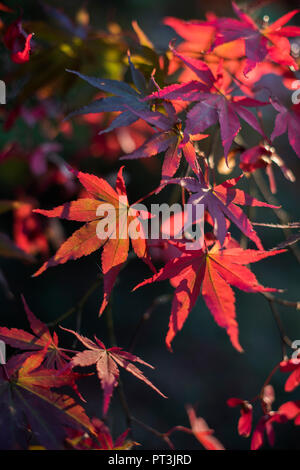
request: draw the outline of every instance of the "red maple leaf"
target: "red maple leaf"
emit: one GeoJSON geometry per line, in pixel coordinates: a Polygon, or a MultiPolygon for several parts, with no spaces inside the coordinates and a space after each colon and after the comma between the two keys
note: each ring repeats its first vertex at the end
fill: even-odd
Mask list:
{"type": "Polygon", "coordinates": [[[192,432],[197,440],[208,450],[225,450],[224,446],[221,443],[213,434],[215,432],[209,428],[205,420],[201,417],[197,417],[194,409],[191,405],[186,407],[190,423],[192,432]]]}
{"type": "Polygon", "coordinates": [[[25,358],[33,355],[33,352],[40,353],[46,346],[45,361],[45,365],[51,368],[56,367],[59,369],[65,366],[66,362],[68,362],[70,358],[65,353],[63,349],[58,346],[58,338],[55,331],[52,336],[47,326],[36,317],[29,308],[23,296],[22,297],[25,311],[31,328],[34,334],[32,334],[20,329],[12,328],[0,327],[0,339],[9,345],[15,348],[28,351],[21,356],[25,358]]]}
{"type": "Polygon", "coordinates": [[[107,349],[103,343],[95,336],[95,342],[71,330],[65,328],[61,328],[75,335],[76,337],[87,349],[82,352],[78,352],[71,360],[71,367],[79,366],[84,367],[95,364],[99,380],[100,380],[104,395],[103,406],[103,414],[105,415],[107,412],[112,394],[115,387],[117,386],[119,377],[119,366],[125,369],[139,379],[143,381],[158,393],[165,398],[167,397],[159,391],[143,374],[132,362],[136,362],[151,368],[154,368],[152,366],[133,354],[127,352],[118,347],[114,347],[107,349]]]}
{"type": "Polygon", "coordinates": [[[210,250],[203,249],[199,250],[187,250],[185,244],[173,242],[182,252],[180,256],[171,260],[157,273],[153,277],[142,282],[133,289],[158,281],[169,279],[175,291],[166,342],[168,348],[171,349],[171,343],[177,333],[181,329],[201,292],[205,302],[212,314],[217,324],[226,330],[232,344],[238,351],[243,351],[238,338],[239,334],[235,308],[235,297],[231,285],[247,292],[257,292],[276,291],[277,289],[264,287],[259,284],[255,276],[246,265],[280,253],[286,250],[268,251],[244,250],[238,247],[231,247],[229,237],[227,237],[223,250],[219,242],[215,243],[210,250]]]}
{"type": "Polygon", "coordinates": [[[22,26],[21,19],[19,18],[8,27],[4,35],[3,40],[5,45],[11,52],[11,58],[13,62],[21,64],[28,61],[30,57],[30,42],[33,35],[32,33],[28,35],[23,29],[22,26]]]}
{"type": "MultiPolygon", "coordinates": [[[[263,389],[260,394],[253,401],[259,401],[263,412],[263,416],[259,420],[253,432],[251,440],[251,450],[258,450],[264,444],[264,436],[266,432],[268,441],[271,446],[274,446],[275,440],[275,436],[273,426],[274,422],[282,423],[286,422],[288,418],[281,410],[275,411],[272,410],[272,405],[275,399],[275,393],[272,385],[268,384],[263,387],[263,389]]],[[[232,398],[227,401],[228,405],[232,407],[240,406],[241,414],[238,425],[238,431],[241,436],[247,437],[251,434],[253,411],[253,407],[248,401],[235,398],[232,398]]]]}
{"type": "Polygon", "coordinates": [[[298,71],[298,66],[296,62],[290,54],[290,45],[288,37],[296,37],[300,35],[300,28],[293,26],[283,26],[288,22],[297,14],[300,10],[294,10],[286,14],[270,25],[268,23],[260,29],[250,16],[245,13],[232,1],[233,9],[240,20],[229,18],[221,18],[216,20],[217,36],[214,43],[215,47],[219,45],[241,39],[245,40],[245,53],[247,58],[247,62],[244,71],[245,75],[255,67],[257,63],[263,62],[267,55],[275,62],[283,65],[292,66],[298,71]]]}
{"type": "Polygon", "coordinates": [[[27,200],[25,201],[20,201],[18,207],[15,208],[14,213],[14,238],[17,245],[28,254],[34,254],[40,253],[46,257],[49,255],[48,241],[45,235],[45,228],[37,215],[32,212],[33,208],[36,206],[34,201],[27,200]]]}
{"type": "Polygon", "coordinates": [[[208,136],[197,133],[191,134],[182,129],[182,122],[178,117],[174,108],[170,102],[165,102],[164,105],[167,115],[159,112],[134,110],[130,108],[132,112],[148,123],[154,126],[158,131],[140,147],[131,153],[120,158],[123,159],[128,159],[147,158],[165,151],[164,161],[162,169],[162,177],[163,181],[167,177],[172,177],[178,169],[182,155],[183,154],[186,160],[196,175],[199,171],[199,167],[195,150],[193,144],[193,140],[200,140],[208,136]]]}
{"type": "Polygon", "coordinates": [[[291,401],[287,402],[280,406],[278,412],[286,417],[286,419],[290,420],[294,420],[294,424],[296,425],[300,425],[300,400],[295,400],[297,401],[291,401]]]}
{"type": "Polygon", "coordinates": [[[291,372],[285,384],[285,391],[289,392],[294,390],[294,389],[300,385],[300,360],[297,358],[294,358],[280,362],[280,370],[283,372],[291,372]]]}
{"type": "Polygon", "coordinates": [[[181,178],[173,178],[166,182],[166,184],[178,184],[191,193],[187,203],[196,206],[201,203],[206,211],[210,214],[214,228],[214,234],[222,246],[227,233],[227,228],[226,219],[228,219],[236,225],[247,237],[253,241],[260,250],[264,249],[260,240],[250,221],[239,206],[241,205],[261,207],[278,208],[277,206],[273,206],[258,200],[239,189],[235,187],[242,176],[227,180],[221,184],[212,186],[204,175],[200,172],[197,179],[189,177],[181,178]]]}
{"type": "Polygon", "coordinates": [[[253,408],[252,406],[248,401],[236,398],[231,398],[227,400],[227,405],[231,407],[235,407],[239,406],[241,415],[239,419],[238,426],[238,434],[244,437],[249,437],[252,427],[253,408]]]}
{"type": "Polygon", "coordinates": [[[0,4],[0,10],[8,13],[12,13],[13,11],[12,9],[8,7],[4,4],[1,1],[0,4]]]}
{"type": "Polygon", "coordinates": [[[300,127],[300,106],[298,105],[293,106],[293,108],[289,109],[282,105],[278,100],[272,99],[271,102],[273,106],[278,112],[276,117],[274,129],[271,136],[272,141],[277,137],[283,134],[287,131],[288,137],[290,144],[300,159],[300,141],[299,137],[300,127]]]}
{"type": "Polygon", "coordinates": [[[263,445],[264,439],[264,434],[266,433],[270,446],[274,446],[275,440],[275,436],[273,427],[273,423],[277,422],[278,423],[284,423],[288,420],[286,417],[278,412],[273,411],[268,414],[264,415],[259,421],[253,433],[251,441],[251,450],[257,450],[263,445]]]}
{"type": "Polygon", "coordinates": [[[295,177],[293,173],[290,169],[286,167],[285,163],[282,159],[276,152],[274,148],[267,144],[261,144],[250,148],[244,151],[240,155],[240,168],[245,172],[253,172],[260,168],[265,168],[269,181],[270,189],[272,193],[276,193],[277,188],[273,171],[272,164],[273,163],[279,167],[284,175],[288,181],[295,182],[295,177]]]}
{"type": "Polygon", "coordinates": [[[29,425],[39,442],[48,449],[63,449],[63,443],[67,434],[66,427],[77,428],[96,434],[93,426],[82,407],[75,402],[70,396],[52,391],[53,388],[59,388],[66,385],[73,387],[76,375],[68,369],[64,371],[58,371],[54,369],[46,369],[42,367],[47,351],[47,347],[42,351],[30,356],[25,360],[20,361],[20,356],[13,356],[5,366],[5,375],[0,370],[0,397],[1,407],[0,426],[7,431],[0,434],[0,448],[4,449],[20,447],[27,448],[28,442],[28,437],[25,431],[29,425]]]}
{"type": "Polygon", "coordinates": [[[192,102],[196,102],[192,109],[186,114],[186,125],[185,132],[190,135],[199,134],[215,123],[219,122],[222,142],[226,160],[232,143],[241,128],[240,119],[244,120],[253,128],[262,135],[265,135],[255,115],[246,108],[251,107],[265,106],[267,103],[256,100],[247,96],[231,96],[232,90],[224,80],[223,66],[221,61],[216,77],[215,78],[207,64],[201,60],[186,57],[171,48],[174,54],[191,70],[197,75],[199,81],[194,80],[184,83],[167,86],[161,90],[154,92],[145,99],[150,99],[159,98],[167,100],[179,100],[192,102]]]}
{"type": "Polygon", "coordinates": [[[173,17],[164,17],[163,23],[168,26],[175,30],[175,32],[185,40],[183,44],[181,43],[179,47],[192,53],[199,53],[203,51],[207,51],[210,47],[212,43],[214,38],[215,28],[210,22],[195,20],[185,21],[181,19],[173,17]]]}
{"type": "Polygon", "coordinates": [[[85,225],[73,233],[61,246],[54,256],[47,261],[33,276],[39,275],[49,267],[55,266],[90,254],[103,246],[101,264],[104,277],[104,297],[99,314],[102,314],[108,303],[110,295],[119,272],[128,257],[130,237],[134,252],[152,267],[148,254],[142,223],[142,219],[150,217],[148,213],[139,212],[128,204],[125,182],[122,175],[123,167],[118,172],[115,191],[105,180],[96,176],[81,172],[75,174],[92,198],[83,198],[66,203],[51,210],[35,210],[34,212],[50,217],[59,217],[64,219],[85,222],[85,225]],[[104,218],[104,213],[108,213],[100,238],[97,234],[98,223],[104,218]],[[96,215],[100,207],[102,215],[96,215]]]}
{"type": "Polygon", "coordinates": [[[94,418],[91,420],[97,435],[92,437],[88,436],[86,432],[74,429],[68,429],[68,435],[67,442],[73,449],[80,450],[128,450],[138,443],[136,443],[126,438],[127,437],[129,430],[127,430],[124,432],[114,441],[108,428],[102,421],[96,418],[94,418]]]}

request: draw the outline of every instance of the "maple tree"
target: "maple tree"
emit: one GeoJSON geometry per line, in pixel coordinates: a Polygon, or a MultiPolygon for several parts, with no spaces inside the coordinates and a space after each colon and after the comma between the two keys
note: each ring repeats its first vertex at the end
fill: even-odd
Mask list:
{"type": "MultiPolygon", "coordinates": [[[[0,231],[0,258],[5,260],[0,270],[0,288],[13,312],[20,296],[30,328],[27,332],[19,314],[17,328],[13,318],[0,320],[0,449],[127,450],[144,446],[134,434],[139,426],[161,441],[161,446],[175,449],[179,432],[194,436],[194,444],[209,451],[231,448],[216,427],[218,439],[206,421],[204,406],[185,405],[189,427],[171,422],[166,432],[158,431],[137,417],[141,411],[135,399],[127,400],[127,379],[131,373],[140,403],[150,387],[156,398],[168,408],[178,385],[168,382],[169,370],[180,370],[187,354],[190,370],[200,355],[208,366],[223,361],[229,347],[233,350],[230,362],[257,340],[257,359],[266,378],[252,397],[251,371],[244,376],[247,388],[221,399],[238,417],[237,435],[249,439],[251,451],[275,444],[275,431],[289,421],[300,424],[300,401],[295,397],[300,385],[299,344],[287,334],[278,307],[300,310],[299,302],[288,299],[289,259],[300,263],[298,222],[291,222],[282,185],[296,182],[300,154],[299,67],[300,28],[296,25],[300,10],[266,15],[258,3],[241,6],[232,1],[231,17],[225,7],[224,16],[206,12],[206,19],[187,21],[169,16],[163,19],[165,46],[159,45],[133,20],[131,32],[111,20],[103,31],[93,25],[87,6],[82,6],[72,18],[62,11],[41,2],[41,20],[27,21],[27,16],[0,2],[0,29],[3,45],[5,82],[11,87],[8,106],[0,109],[4,133],[0,151],[0,182],[7,194],[0,196],[0,216],[7,219],[0,231]],[[271,372],[265,371],[256,304],[251,292],[267,302],[279,332],[280,360],[273,360],[271,372]],[[157,323],[158,340],[149,327],[144,343],[151,345],[135,355],[145,323],[152,324],[155,309],[164,306],[157,323]],[[209,340],[191,346],[197,326],[215,340],[206,357],[203,351],[209,340]],[[117,393],[122,410],[115,439],[110,426],[117,393]],[[45,295],[46,312],[39,319],[27,305],[45,295]],[[228,335],[229,343],[216,328],[195,312],[207,308],[214,320],[228,335]],[[75,305],[60,315],[56,313],[86,284],[88,288],[75,305]],[[255,327],[246,332],[243,312],[255,317],[255,327]],[[151,304],[135,325],[139,309],[154,295],[151,304]],[[145,359],[156,365],[149,380],[139,367],[154,369],[145,359]],[[159,281],[168,281],[162,289],[169,289],[167,294],[157,295],[159,281]],[[170,322],[163,347],[163,321],[168,317],[170,322]],[[25,271],[30,293],[14,265],[25,271]],[[276,377],[287,377],[281,391],[276,377]],[[168,215],[157,213],[158,200],[168,215]],[[133,309],[128,308],[127,294],[132,296],[133,309]],[[11,265],[15,275],[6,275],[6,267],[11,265]],[[250,265],[258,263],[258,279],[250,265]]],[[[221,396],[215,385],[209,400],[221,396]]],[[[273,328],[267,327],[268,339],[273,328]]]]}

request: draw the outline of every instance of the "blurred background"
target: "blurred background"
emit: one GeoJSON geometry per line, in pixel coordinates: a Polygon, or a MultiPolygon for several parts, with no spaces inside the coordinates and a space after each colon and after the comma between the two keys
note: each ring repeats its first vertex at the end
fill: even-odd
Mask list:
{"type": "MultiPolygon", "coordinates": [[[[33,312],[45,322],[52,322],[78,303],[99,275],[100,256],[98,252],[86,258],[50,269],[37,279],[31,275],[78,225],[71,222],[44,219],[31,214],[32,207],[50,208],[76,198],[81,190],[65,169],[64,162],[106,178],[113,184],[126,141],[140,144],[152,130],[138,123],[128,134],[112,133],[100,137],[96,134],[106,125],[108,118],[101,114],[63,121],[66,114],[89,102],[96,96],[95,89],[64,71],[69,68],[100,77],[127,79],[126,49],[135,47],[136,37],[130,23],[136,19],[159,53],[166,51],[170,40],[177,35],[161,22],[164,17],[173,16],[184,19],[204,19],[209,10],[220,16],[233,16],[230,1],[166,0],[54,1],[42,2],[27,0],[6,2],[15,12],[1,14],[2,30],[21,14],[26,32],[35,32],[34,45],[35,53],[29,62],[21,66],[11,63],[6,48],[1,44],[1,77],[7,84],[7,104],[0,109],[0,200],[20,202],[8,207],[0,203],[0,231],[24,251],[17,253],[15,245],[10,252],[7,239],[0,240],[0,292],[1,312],[0,325],[29,329],[20,300],[22,292],[33,312]],[[66,16],[55,13],[55,7],[66,16]]],[[[257,395],[269,372],[281,358],[280,336],[267,301],[259,295],[236,292],[240,340],[245,352],[241,355],[233,349],[224,330],[217,326],[202,299],[198,300],[183,329],[174,340],[174,353],[168,353],[164,342],[170,314],[170,301],[155,306],[155,298],[173,291],[167,282],[142,288],[131,294],[132,288],[149,274],[149,269],[134,257],[122,271],[114,291],[112,307],[118,345],[128,349],[141,318],[150,308],[152,317],[143,326],[136,340],[134,352],[157,368],[146,375],[169,397],[166,401],[125,372],[121,374],[129,407],[135,417],[162,432],[176,425],[188,425],[184,404],[196,404],[198,414],[204,418],[227,449],[249,449],[250,441],[237,436],[238,409],[227,408],[226,400],[231,397],[249,399],[257,395]]],[[[299,266],[292,254],[288,253],[251,265],[262,285],[285,289],[281,297],[300,301],[299,266]]],[[[105,314],[99,319],[98,314],[102,293],[102,285],[89,297],[81,312],[77,311],[63,322],[64,327],[76,329],[88,336],[95,334],[108,346],[110,342],[105,314]]],[[[125,175],[130,201],[134,201],[156,187],[160,178],[160,159],[152,158],[126,164],[125,175]]],[[[299,220],[299,184],[286,181],[279,169],[274,168],[277,187],[276,197],[294,222],[299,220]]],[[[81,390],[87,400],[89,414],[101,417],[102,393],[95,377],[81,381],[81,390]]],[[[270,2],[248,2],[250,7],[262,4],[257,16],[269,15],[271,22],[299,5],[297,0],[270,2]]],[[[276,449],[299,449],[299,429],[289,424],[276,427],[276,449]]],[[[292,339],[300,339],[300,317],[297,311],[283,307],[278,307],[287,333],[292,339]]],[[[115,392],[107,422],[116,436],[126,428],[126,419],[115,392]]],[[[299,181],[300,175],[298,159],[285,137],[278,139],[276,149],[299,181]]],[[[133,439],[142,444],[142,449],[159,449],[165,447],[164,442],[134,424],[133,439]]],[[[287,376],[277,373],[272,381],[276,395],[275,409],[288,399],[297,399],[297,392],[288,395],[282,390],[287,376]]],[[[285,238],[280,230],[257,227],[266,250],[274,247],[285,238]]],[[[178,432],[173,439],[177,449],[199,449],[201,445],[191,436],[178,432]]],[[[276,223],[277,219],[271,210],[263,208],[251,213],[251,221],[276,223]]],[[[72,338],[63,332],[57,331],[62,344],[72,346],[72,338]]],[[[274,116],[265,115],[267,133],[273,130],[274,116]]],[[[152,57],[148,54],[145,69],[149,76],[153,67],[152,57]]],[[[246,129],[247,141],[256,143],[257,136],[246,129]]],[[[160,197],[165,200],[171,197],[171,190],[166,190],[160,197]]],[[[239,187],[249,191],[248,181],[242,181],[239,187]]],[[[239,239],[241,234],[233,229],[231,233],[239,239]]],[[[241,173],[237,167],[231,175],[241,173]]],[[[222,157],[221,147],[215,150],[222,157]]],[[[227,176],[219,175],[222,182],[227,176]]]]}

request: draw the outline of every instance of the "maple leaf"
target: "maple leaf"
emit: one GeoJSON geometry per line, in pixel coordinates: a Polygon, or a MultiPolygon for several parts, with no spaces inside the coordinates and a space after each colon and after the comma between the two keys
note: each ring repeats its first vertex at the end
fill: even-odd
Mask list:
{"type": "MultiPolygon", "coordinates": [[[[197,76],[198,80],[191,80],[187,82],[170,85],[156,91],[142,100],[144,101],[154,99],[178,100],[187,101],[195,101],[203,93],[207,93],[215,86],[216,80],[212,72],[208,66],[204,61],[184,56],[176,50],[170,45],[169,47],[175,57],[176,56],[182,62],[197,76]]],[[[216,79],[219,80],[220,76],[216,79]]]]}
{"type": "Polygon", "coordinates": [[[130,107],[136,110],[144,111],[149,109],[147,105],[141,100],[145,95],[147,86],[144,77],[139,70],[135,68],[130,58],[130,54],[128,52],[128,58],[133,81],[137,89],[136,90],[128,84],[124,82],[110,79],[105,79],[83,75],[79,72],[71,70],[66,70],[76,75],[101,91],[114,95],[95,100],[91,103],[69,114],[66,119],[74,116],[93,113],[112,112],[121,112],[107,128],[100,131],[99,135],[110,132],[117,128],[131,125],[139,119],[137,115],[131,112],[129,108],[130,107]]]}
{"type": "Polygon", "coordinates": [[[174,108],[171,103],[164,103],[165,108],[167,115],[159,112],[147,111],[137,111],[133,109],[131,111],[139,117],[155,127],[158,131],[140,147],[134,151],[120,158],[122,159],[133,159],[150,157],[166,150],[162,171],[162,180],[175,174],[179,166],[182,153],[186,160],[194,172],[197,174],[199,173],[199,166],[196,153],[192,141],[205,138],[208,135],[190,135],[184,129],[182,132],[182,122],[177,116],[174,108]]]}
{"type": "Polygon", "coordinates": [[[25,251],[27,253],[33,255],[40,253],[45,257],[49,256],[49,250],[47,237],[45,235],[46,230],[38,216],[32,212],[33,208],[37,206],[34,201],[22,201],[19,206],[14,209],[14,225],[13,229],[14,235],[14,239],[18,247],[25,251]]]}
{"type": "Polygon", "coordinates": [[[20,17],[8,27],[4,35],[3,40],[5,45],[11,52],[11,58],[13,62],[21,64],[25,62],[29,61],[30,55],[30,42],[33,34],[28,34],[23,30],[22,25],[20,17]]]}
{"type": "Polygon", "coordinates": [[[49,267],[55,266],[90,254],[103,246],[101,264],[104,277],[104,298],[98,315],[102,314],[107,304],[116,279],[121,268],[127,259],[129,248],[129,238],[131,238],[132,247],[137,256],[147,262],[150,266],[154,270],[149,258],[143,228],[143,218],[147,218],[151,215],[134,209],[134,205],[129,207],[126,191],[125,184],[122,174],[123,166],[118,173],[115,190],[104,180],[96,176],[77,171],[76,175],[84,187],[92,197],[79,199],[57,207],[51,210],[34,210],[34,212],[50,217],[59,217],[65,219],[86,222],[84,226],[74,232],[72,236],[63,243],[55,255],[46,262],[33,276],[39,275],[49,267]],[[97,215],[99,208],[108,214],[100,238],[97,234],[98,223],[103,219],[104,215],[97,215]]]}
{"type": "MultiPolygon", "coordinates": [[[[195,51],[199,53],[205,51],[209,49],[212,43],[214,38],[215,28],[210,22],[195,20],[186,21],[173,17],[166,17],[162,20],[164,24],[170,27],[180,36],[185,40],[183,47],[184,47],[184,50],[189,50],[194,53],[195,51]]],[[[181,43],[179,47],[181,47],[181,43]]]]}
{"type": "Polygon", "coordinates": [[[174,178],[169,180],[166,184],[179,184],[188,191],[192,193],[188,200],[188,204],[195,205],[200,204],[204,205],[204,209],[208,211],[212,219],[214,227],[214,234],[222,246],[227,233],[226,218],[232,222],[250,239],[254,242],[259,249],[263,249],[261,242],[257,234],[248,218],[238,206],[243,205],[261,207],[278,208],[277,206],[273,206],[256,199],[239,189],[235,188],[235,186],[241,177],[230,179],[218,185],[211,186],[205,177],[200,172],[197,179],[189,177],[183,178],[174,178]]]}
{"type": "Polygon", "coordinates": [[[276,193],[276,184],[274,176],[272,167],[272,163],[276,164],[281,170],[283,174],[287,180],[293,182],[295,181],[295,177],[292,171],[288,168],[286,166],[283,160],[277,154],[274,148],[267,144],[264,145],[260,144],[260,145],[252,147],[244,151],[240,155],[240,168],[245,172],[253,172],[260,168],[266,168],[266,172],[269,180],[270,189],[272,193],[276,193]]]}
{"type": "Polygon", "coordinates": [[[240,121],[240,117],[264,137],[264,133],[255,115],[246,108],[262,106],[268,104],[246,96],[231,96],[231,91],[223,81],[223,76],[222,69],[219,70],[217,78],[215,78],[207,64],[201,60],[186,57],[172,49],[173,53],[181,59],[197,76],[200,81],[192,81],[181,84],[170,85],[149,95],[146,99],[150,99],[159,98],[169,100],[196,101],[196,103],[186,116],[186,128],[185,130],[187,134],[199,134],[215,123],[219,122],[220,126],[220,132],[226,160],[232,143],[241,128],[240,121]]]}
{"type": "Polygon", "coordinates": [[[170,17],[164,18],[163,23],[175,30],[175,32],[185,40],[178,45],[178,50],[193,57],[204,57],[211,67],[218,66],[217,62],[221,58],[236,66],[241,58],[245,55],[244,51],[245,49],[243,40],[239,39],[229,43],[222,44],[213,48],[214,41],[218,30],[218,17],[212,12],[207,12],[206,15],[207,21],[192,20],[186,21],[176,18],[170,17]]]}
{"type": "Polygon", "coordinates": [[[300,125],[300,106],[295,105],[292,109],[288,109],[284,106],[277,100],[271,98],[271,102],[273,106],[278,112],[276,117],[274,129],[271,135],[271,139],[272,141],[277,137],[283,134],[287,131],[290,144],[300,159],[300,143],[299,139],[300,125]]]}
{"type": "Polygon", "coordinates": [[[213,434],[215,432],[209,428],[205,420],[201,417],[197,417],[194,408],[191,406],[187,406],[186,408],[191,427],[192,432],[198,441],[208,450],[225,450],[224,446],[221,443],[213,434]]]}
{"type": "Polygon", "coordinates": [[[4,4],[1,1],[0,6],[0,10],[8,13],[12,13],[13,11],[12,9],[8,7],[4,4]]]}
{"type": "Polygon", "coordinates": [[[296,425],[300,425],[300,400],[295,400],[297,401],[290,401],[285,403],[279,407],[278,412],[284,416],[289,420],[294,420],[294,424],[296,425]]]}
{"type": "Polygon", "coordinates": [[[0,256],[2,257],[9,258],[13,258],[22,260],[22,261],[31,263],[35,261],[35,258],[18,247],[7,235],[7,234],[0,232],[0,256]]]}
{"type": "Polygon", "coordinates": [[[15,348],[28,351],[30,351],[21,355],[25,358],[33,355],[33,352],[40,353],[46,346],[45,363],[45,367],[56,367],[59,369],[64,367],[69,358],[58,345],[58,338],[56,333],[54,332],[52,336],[47,326],[37,318],[35,316],[29,308],[23,296],[22,299],[27,318],[34,334],[29,333],[23,330],[12,328],[0,327],[0,339],[9,345],[15,348]]]}
{"type": "Polygon", "coordinates": [[[15,448],[27,448],[28,437],[23,428],[28,429],[28,425],[40,443],[48,449],[63,449],[63,442],[67,434],[66,427],[84,429],[95,435],[93,426],[82,407],[75,402],[70,396],[52,391],[52,388],[57,388],[67,385],[73,386],[74,380],[74,374],[67,370],[60,374],[54,369],[45,369],[41,367],[46,353],[46,347],[42,352],[30,356],[21,365],[19,356],[12,357],[5,366],[6,374],[0,373],[0,397],[1,407],[0,426],[7,431],[0,434],[0,448],[4,449],[15,448]]]}
{"type": "Polygon", "coordinates": [[[234,96],[229,99],[220,94],[207,94],[203,93],[197,100],[198,102],[194,106],[187,114],[187,120],[186,122],[187,132],[193,133],[197,133],[201,132],[217,122],[220,124],[220,132],[226,160],[233,141],[241,128],[240,118],[246,121],[251,127],[264,136],[264,133],[255,115],[248,110],[247,107],[254,107],[266,105],[265,103],[243,96],[234,96]]]}
{"type": "Polygon", "coordinates": [[[152,366],[133,354],[127,352],[118,347],[114,347],[107,349],[103,343],[95,336],[96,343],[72,330],[61,327],[64,330],[73,334],[87,349],[82,352],[78,352],[71,360],[71,367],[79,366],[84,367],[95,364],[99,380],[100,380],[104,395],[103,404],[103,415],[107,413],[111,397],[114,389],[118,384],[119,374],[119,370],[118,366],[122,367],[139,379],[143,381],[163,397],[167,397],[159,391],[143,374],[132,362],[136,362],[151,368],[153,369],[153,366],[152,366]]]}
{"type": "Polygon", "coordinates": [[[294,10],[286,14],[270,25],[267,23],[260,29],[250,16],[245,13],[232,1],[233,10],[240,20],[228,18],[221,18],[216,21],[217,35],[213,47],[239,39],[243,39],[245,43],[245,53],[247,60],[244,72],[246,76],[259,62],[263,62],[267,55],[275,62],[283,65],[292,66],[298,71],[298,66],[296,62],[290,54],[290,45],[288,37],[296,37],[300,35],[300,28],[293,26],[284,27],[284,25],[292,19],[300,10],[294,10]]]}
{"type": "Polygon", "coordinates": [[[227,400],[227,405],[231,407],[235,407],[239,406],[241,415],[239,419],[238,426],[238,434],[244,437],[249,437],[252,428],[253,408],[251,404],[248,401],[236,398],[231,398],[227,400]]]}
{"type": "Polygon", "coordinates": [[[274,422],[281,423],[285,423],[287,420],[286,416],[278,412],[271,411],[270,413],[265,415],[261,417],[253,433],[251,441],[251,450],[257,450],[263,445],[264,441],[264,434],[266,433],[270,446],[274,446],[275,440],[275,436],[273,426],[274,422]]]}
{"type": "MultiPolygon", "coordinates": [[[[273,422],[283,423],[287,421],[287,417],[281,410],[275,411],[272,410],[272,405],[275,399],[274,388],[268,383],[263,389],[259,396],[254,399],[259,400],[263,411],[263,415],[259,420],[254,430],[251,440],[251,450],[257,450],[264,444],[264,434],[266,434],[270,445],[273,446],[275,441],[275,436],[273,426],[273,422]]],[[[228,406],[233,407],[239,406],[241,414],[238,424],[238,431],[241,436],[248,437],[251,433],[253,413],[253,407],[248,401],[236,398],[232,398],[227,401],[228,406]]]]}
{"type": "Polygon", "coordinates": [[[218,325],[225,329],[234,347],[241,353],[242,349],[238,337],[238,325],[236,320],[235,297],[231,285],[246,292],[259,292],[276,291],[277,289],[264,287],[259,284],[255,276],[246,265],[280,253],[286,250],[270,251],[246,250],[230,245],[231,241],[228,236],[223,250],[219,242],[215,243],[210,250],[188,250],[184,243],[171,242],[181,251],[181,255],[171,260],[157,273],[151,278],[147,279],[135,287],[134,290],[147,284],[168,279],[175,288],[175,294],[173,300],[168,332],[166,338],[167,347],[171,350],[171,343],[177,332],[181,330],[185,321],[201,293],[206,304],[218,325]]]}

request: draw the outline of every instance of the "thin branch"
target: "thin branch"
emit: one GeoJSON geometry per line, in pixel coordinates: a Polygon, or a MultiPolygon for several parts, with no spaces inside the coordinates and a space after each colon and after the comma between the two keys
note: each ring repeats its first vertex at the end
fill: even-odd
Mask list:
{"type": "MultiPolygon", "coordinates": [[[[281,206],[277,200],[273,194],[269,190],[259,170],[253,172],[252,175],[255,182],[267,203],[272,205],[281,206]]],[[[273,210],[281,224],[286,225],[290,222],[290,218],[288,213],[280,207],[279,209],[273,209],[273,210]]],[[[291,245],[287,248],[291,251],[300,265],[300,252],[299,248],[295,245],[291,245]]],[[[286,239],[288,239],[291,233],[289,229],[284,228],[282,229],[286,239]]]]}
{"type": "Polygon", "coordinates": [[[286,335],[285,330],[281,321],[280,315],[273,300],[267,299],[268,302],[272,313],[274,318],[277,325],[280,336],[281,341],[282,353],[282,359],[285,360],[288,358],[287,351],[287,346],[291,347],[292,346],[292,342],[290,338],[286,335]]]}
{"type": "Polygon", "coordinates": [[[138,323],[131,339],[129,343],[128,350],[129,352],[133,352],[133,350],[136,344],[138,338],[146,322],[150,319],[156,308],[158,306],[169,301],[171,297],[171,295],[162,295],[158,297],[157,297],[143,315],[138,323]]]}
{"type": "Polygon", "coordinates": [[[260,226],[265,227],[281,229],[296,229],[300,228],[300,223],[298,222],[290,222],[286,224],[278,224],[266,223],[252,222],[252,225],[260,226]]]}
{"type": "Polygon", "coordinates": [[[102,278],[99,278],[93,283],[82,297],[76,304],[76,305],[72,307],[67,311],[55,320],[51,322],[47,323],[47,326],[51,326],[51,327],[55,326],[64,320],[69,317],[77,311],[81,312],[85,304],[89,298],[98,287],[102,281],[102,278]]]}
{"type": "Polygon", "coordinates": [[[113,317],[112,300],[112,296],[105,310],[106,318],[106,323],[108,331],[109,339],[111,347],[115,347],[117,346],[117,342],[115,333],[113,317]]]}
{"type": "Polygon", "coordinates": [[[300,301],[291,301],[284,299],[279,298],[274,296],[274,295],[267,292],[262,292],[261,294],[268,300],[281,305],[288,307],[295,308],[296,310],[300,310],[300,301]]]}
{"type": "MultiPolygon", "coordinates": [[[[246,209],[247,218],[251,220],[255,217],[256,210],[256,206],[247,206],[246,209]]],[[[247,249],[248,247],[249,240],[247,236],[242,232],[241,238],[240,241],[240,245],[243,249],[247,249]]],[[[255,189],[252,178],[248,178],[248,190],[249,194],[253,197],[255,197],[255,189]]]]}
{"type": "Polygon", "coordinates": [[[138,419],[132,416],[132,421],[139,425],[141,427],[142,427],[157,437],[163,440],[168,445],[171,450],[175,450],[175,448],[172,442],[169,437],[170,431],[163,433],[148,425],[144,423],[138,419]]]}
{"type": "MultiPolygon", "coordinates": [[[[132,433],[132,422],[134,422],[166,442],[170,449],[174,450],[174,447],[169,437],[169,433],[162,433],[132,416],[129,408],[123,386],[122,381],[119,379],[118,387],[119,399],[125,415],[128,428],[130,428],[130,432],[132,433]]],[[[111,299],[106,309],[106,318],[110,342],[112,346],[117,346],[113,317],[112,300],[111,299]]],[[[140,322],[137,327],[136,332],[138,334],[144,322],[148,320],[156,306],[157,305],[166,300],[166,296],[162,296],[155,300],[150,308],[143,316],[140,322]]],[[[131,342],[132,346],[130,347],[133,348],[137,336],[134,335],[131,342]]]]}
{"type": "MultiPolygon", "coordinates": [[[[131,438],[132,436],[132,418],[124,390],[123,383],[119,377],[118,388],[118,392],[121,405],[123,409],[126,420],[127,425],[130,430],[131,438]]],[[[113,347],[117,346],[117,342],[115,332],[113,317],[112,300],[112,296],[105,310],[106,316],[106,320],[110,341],[110,345],[113,347]]]]}
{"type": "Polygon", "coordinates": [[[263,396],[265,387],[269,384],[273,376],[277,371],[279,369],[280,363],[278,363],[271,371],[268,376],[263,385],[260,392],[260,395],[256,397],[252,400],[250,401],[253,401],[257,399],[257,398],[261,398],[263,396]]]}
{"type": "Polygon", "coordinates": [[[119,398],[119,399],[125,415],[127,425],[129,429],[129,432],[132,438],[132,418],[128,404],[124,390],[123,385],[123,384],[119,378],[118,390],[119,398]]]}

